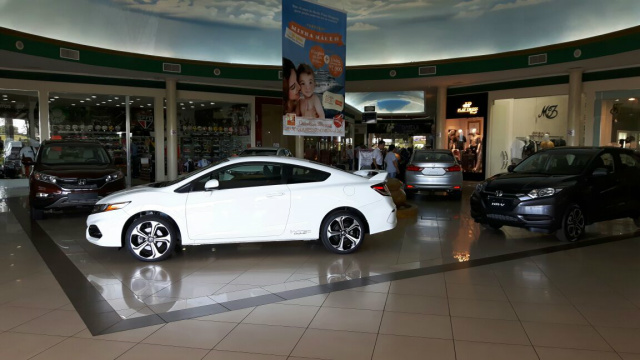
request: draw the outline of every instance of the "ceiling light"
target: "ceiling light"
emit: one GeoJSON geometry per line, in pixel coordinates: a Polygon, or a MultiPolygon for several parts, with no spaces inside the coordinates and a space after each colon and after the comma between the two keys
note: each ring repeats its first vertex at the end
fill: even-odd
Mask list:
{"type": "Polygon", "coordinates": [[[190,104],[193,104],[193,101],[189,101],[190,104]]]}
{"type": "Polygon", "coordinates": [[[135,100],[140,101],[140,98],[138,98],[135,100]]]}
{"type": "Polygon", "coordinates": [[[54,96],[55,99],[58,99],[60,97],[58,96],[54,96]]]}
{"type": "Polygon", "coordinates": [[[11,103],[15,103],[17,101],[13,100],[12,99],[11,103]]]}
{"type": "Polygon", "coordinates": [[[4,97],[8,97],[8,95],[6,94],[1,95],[4,97]]]}
{"type": "Polygon", "coordinates": [[[184,106],[184,103],[180,103],[181,106],[184,106]]]}
{"type": "Polygon", "coordinates": [[[72,104],[70,105],[75,106],[77,104],[72,104]]]}
{"type": "Polygon", "coordinates": [[[81,103],[84,103],[84,100],[80,100],[81,103]]]}
{"type": "Polygon", "coordinates": [[[56,99],[51,98],[50,101],[54,101],[56,99]]]}
{"type": "Polygon", "coordinates": [[[147,104],[147,106],[151,106],[151,104],[147,104]]]}
{"type": "Polygon", "coordinates": [[[630,97],[632,98],[627,99],[630,101],[636,101],[636,98],[630,97]]]}
{"type": "Polygon", "coordinates": [[[114,97],[114,99],[118,100],[120,98],[118,97],[114,97]]]}
{"type": "Polygon", "coordinates": [[[107,103],[103,101],[102,104],[103,104],[107,103]]]}
{"type": "Polygon", "coordinates": [[[140,105],[140,108],[144,108],[144,105],[140,105]]]}
{"type": "Polygon", "coordinates": [[[97,96],[93,95],[90,97],[95,99],[96,97],[97,96]]]}
{"type": "Polygon", "coordinates": [[[91,101],[91,98],[87,98],[84,100],[88,101],[91,101]]]}
{"type": "Polygon", "coordinates": [[[202,104],[201,104],[202,107],[206,105],[202,104]]]}
{"type": "Polygon", "coordinates": [[[110,99],[106,100],[109,102],[112,102],[112,100],[110,99]]]}
{"type": "Polygon", "coordinates": [[[212,102],[211,101],[211,105],[214,105],[216,103],[212,102]]]}

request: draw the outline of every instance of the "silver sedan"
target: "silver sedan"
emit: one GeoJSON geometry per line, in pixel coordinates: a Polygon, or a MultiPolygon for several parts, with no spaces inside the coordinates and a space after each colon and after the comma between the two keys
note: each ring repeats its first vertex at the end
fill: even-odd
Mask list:
{"type": "Polygon", "coordinates": [[[463,178],[462,173],[462,168],[453,155],[450,150],[418,150],[414,151],[406,168],[405,179],[405,191],[409,194],[418,190],[422,190],[446,192],[453,197],[457,199],[461,199],[463,178]]]}

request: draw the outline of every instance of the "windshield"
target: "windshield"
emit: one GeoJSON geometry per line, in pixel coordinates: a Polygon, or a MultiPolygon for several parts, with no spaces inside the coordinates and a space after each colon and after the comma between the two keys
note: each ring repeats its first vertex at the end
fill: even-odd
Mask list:
{"type": "Polygon", "coordinates": [[[227,157],[218,161],[212,163],[206,166],[186,174],[180,176],[174,180],[159,182],[149,184],[148,186],[158,188],[170,186],[178,183],[186,179],[191,177],[196,176],[200,173],[229,160],[227,157]]]}
{"type": "Polygon", "coordinates": [[[590,162],[594,155],[593,151],[578,151],[564,151],[560,152],[556,151],[543,152],[537,153],[529,157],[524,160],[514,168],[513,173],[519,173],[544,174],[549,175],[576,175],[582,173],[590,162]]]}
{"type": "Polygon", "coordinates": [[[77,144],[49,144],[40,149],[41,155],[40,162],[45,165],[51,165],[55,166],[62,165],[108,165],[111,161],[109,156],[103,146],[96,144],[85,144],[79,143],[77,144]]]}

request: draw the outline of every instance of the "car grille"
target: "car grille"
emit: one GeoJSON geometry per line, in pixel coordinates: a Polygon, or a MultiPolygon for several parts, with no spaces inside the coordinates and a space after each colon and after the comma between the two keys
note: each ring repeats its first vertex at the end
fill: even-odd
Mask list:
{"type": "Polygon", "coordinates": [[[61,188],[73,190],[74,189],[96,189],[100,188],[106,184],[106,176],[98,179],[74,178],[58,178],[56,182],[61,188]]]}
{"type": "Polygon", "coordinates": [[[508,222],[519,222],[519,219],[513,216],[504,215],[498,214],[486,214],[487,218],[495,220],[503,221],[508,222]]]}

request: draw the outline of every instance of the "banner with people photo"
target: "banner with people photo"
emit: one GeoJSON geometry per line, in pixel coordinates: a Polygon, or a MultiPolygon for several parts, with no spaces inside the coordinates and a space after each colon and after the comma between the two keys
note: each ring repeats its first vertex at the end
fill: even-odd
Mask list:
{"type": "Polygon", "coordinates": [[[282,10],[283,46],[283,135],[329,136],[345,136],[345,124],[343,115],[345,94],[346,27],[347,21],[346,13],[302,0],[283,0],[282,10]]]}

